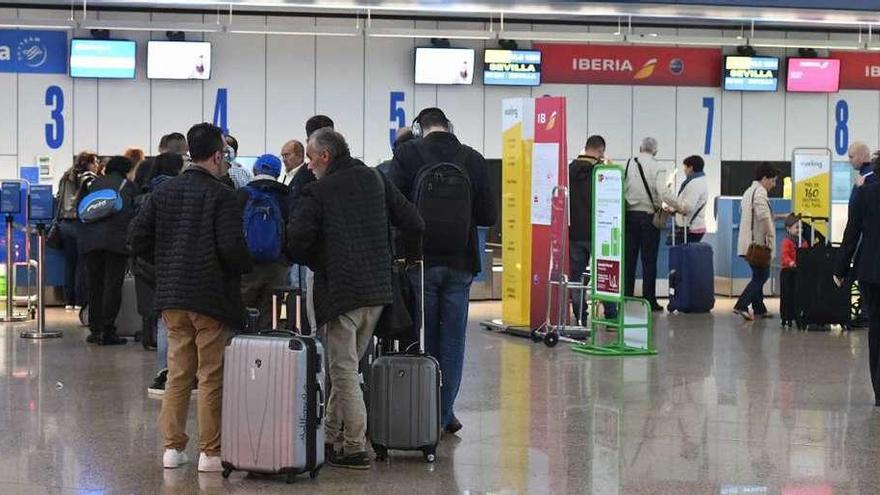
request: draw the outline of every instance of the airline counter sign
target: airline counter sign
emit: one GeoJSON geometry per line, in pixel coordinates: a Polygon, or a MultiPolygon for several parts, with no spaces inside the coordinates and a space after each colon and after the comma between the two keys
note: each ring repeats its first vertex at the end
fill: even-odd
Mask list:
{"type": "Polygon", "coordinates": [[[829,54],[829,58],[840,59],[840,78],[839,89],[855,89],[880,90],[880,53],[866,52],[833,51],[829,54]]]}
{"type": "Polygon", "coordinates": [[[0,73],[44,73],[67,74],[67,46],[68,40],[66,31],[28,30],[0,29],[0,73]]]}
{"type": "Polygon", "coordinates": [[[579,44],[549,44],[535,43],[534,48],[543,54],[542,83],[600,84],[666,86],[718,87],[721,82],[722,53],[720,49],[696,48],[593,45],[579,44]]]}

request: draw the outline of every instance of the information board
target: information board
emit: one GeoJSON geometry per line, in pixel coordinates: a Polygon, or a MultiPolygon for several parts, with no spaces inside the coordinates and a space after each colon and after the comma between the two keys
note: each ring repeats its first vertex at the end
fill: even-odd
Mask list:
{"type": "Polygon", "coordinates": [[[793,184],[792,199],[792,212],[807,217],[814,217],[825,218],[829,220],[815,223],[805,220],[814,226],[818,232],[828,238],[828,233],[831,215],[831,179],[832,157],[831,151],[827,149],[809,149],[802,148],[794,150],[792,161],[792,180],[793,184]]]}
{"type": "Polygon", "coordinates": [[[3,182],[0,186],[0,213],[5,214],[16,214],[21,213],[21,182],[3,182]]]}
{"type": "Polygon", "coordinates": [[[30,218],[33,223],[45,223],[54,219],[54,198],[52,189],[52,185],[44,184],[31,186],[29,206],[30,208],[30,218]]]}
{"type": "Polygon", "coordinates": [[[615,166],[600,166],[595,168],[593,179],[593,228],[594,264],[592,272],[596,275],[591,280],[593,294],[599,298],[617,301],[622,298],[624,292],[623,283],[623,247],[624,198],[623,191],[624,184],[622,168],[615,166]]]}

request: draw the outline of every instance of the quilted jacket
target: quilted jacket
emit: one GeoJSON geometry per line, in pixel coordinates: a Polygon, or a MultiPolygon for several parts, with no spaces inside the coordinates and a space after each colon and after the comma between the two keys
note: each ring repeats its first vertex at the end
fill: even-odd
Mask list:
{"type": "Polygon", "coordinates": [[[425,227],[418,212],[391,183],[379,173],[350,156],[343,156],[331,163],[324,177],[305,186],[292,213],[287,230],[288,250],[294,262],[306,265],[314,271],[314,300],[316,323],[320,326],[345,313],[363,307],[386,305],[392,302],[391,271],[391,248],[389,240],[389,222],[411,238],[419,238],[425,227]]]}
{"type": "Polygon", "coordinates": [[[251,270],[251,260],[243,235],[242,214],[233,191],[203,168],[193,165],[177,177],[166,182],[152,193],[132,222],[129,233],[129,241],[134,254],[149,259],[152,252],[156,268],[156,309],[160,311],[168,309],[186,310],[212,317],[236,329],[242,329],[244,322],[244,308],[241,301],[240,288],[241,274],[251,270]]]}

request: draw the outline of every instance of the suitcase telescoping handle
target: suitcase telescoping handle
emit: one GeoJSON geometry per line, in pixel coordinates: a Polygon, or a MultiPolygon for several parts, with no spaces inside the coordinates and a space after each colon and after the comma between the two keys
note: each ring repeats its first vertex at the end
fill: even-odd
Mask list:
{"type": "Polygon", "coordinates": [[[404,350],[407,353],[411,352],[413,346],[418,344],[418,353],[423,355],[426,351],[425,338],[425,284],[425,269],[424,260],[422,259],[417,262],[419,273],[419,287],[418,292],[419,296],[418,300],[419,308],[419,338],[417,343],[413,343],[404,350]]]}

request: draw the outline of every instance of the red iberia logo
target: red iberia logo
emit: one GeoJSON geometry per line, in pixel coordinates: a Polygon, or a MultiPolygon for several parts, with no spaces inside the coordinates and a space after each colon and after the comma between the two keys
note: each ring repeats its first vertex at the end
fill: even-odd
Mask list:
{"type": "Polygon", "coordinates": [[[633,79],[637,80],[646,79],[652,76],[654,72],[657,65],[658,60],[655,58],[651,58],[637,71],[633,77],[633,79]]]}
{"type": "Polygon", "coordinates": [[[547,122],[545,129],[546,131],[550,131],[551,130],[555,127],[557,118],[557,111],[553,111],[550,116],[547,122]]]}

